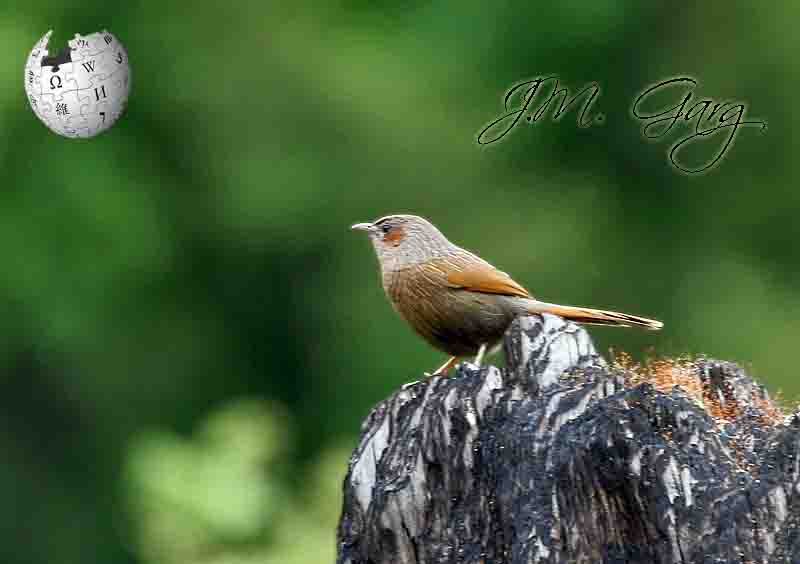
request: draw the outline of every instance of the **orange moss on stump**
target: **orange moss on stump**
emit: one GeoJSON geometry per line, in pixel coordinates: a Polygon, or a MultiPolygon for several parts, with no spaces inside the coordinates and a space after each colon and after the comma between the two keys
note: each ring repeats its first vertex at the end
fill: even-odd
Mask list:
{"type": "MultiPolygon", "coordinates": [[[[743,409],[733,395],[732,391],[725,388],[725,383],[720,387],[714,387],[706,380],[702,379],[696,359],[690,357],[647,359],[643,364],[635,362],[630,355],[624,352],[618,353],[611,350],[612,367],[622,371],[628,384],[634,386],[647,382],[662,393],[670,393],[677,386],[691,399],[700,406],[719,424],[733,421],[743,414],[743,409]]],[[[754,394],[753,403],[760,411],[760,416],[764,424],[775,425],[782,423],[786,415],[778,403],[767,395],[761,396],[754,394]]]]}

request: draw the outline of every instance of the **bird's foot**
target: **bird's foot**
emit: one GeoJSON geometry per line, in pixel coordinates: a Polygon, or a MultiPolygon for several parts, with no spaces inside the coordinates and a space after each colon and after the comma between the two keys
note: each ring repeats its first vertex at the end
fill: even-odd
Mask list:
{"type": "Polygon", "coordinates": [[[443,375],[453,366],[454,366],[457,360],[457,356],[452,356],[441,366],[435,371],[431,374],[426,372],[423,374],[427,377],[431,377],[434,376],[443,375]]]}
{"type": "Polygon", "coordinates": [[[484,342],[480,347],[476,356],[473,363],[478,367],[480,367],[482,363],[485,354],[486,352],[487,346],[484,342]]]}

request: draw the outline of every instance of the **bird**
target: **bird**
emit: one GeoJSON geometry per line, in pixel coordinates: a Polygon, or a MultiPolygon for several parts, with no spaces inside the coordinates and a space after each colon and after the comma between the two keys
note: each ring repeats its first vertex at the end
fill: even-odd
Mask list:
{"type": "Polygon", "coordinates": [[[449,241],[443,233],[427,219],[409,213],[383,216],[375,221],[351,225],[351,229],[367,233],[377,256],[383,288],[393,307],[415,332],[436,349],[450,356],[432,375],[444,374],[462,357],[474,357],[474,364],[480,365],[488,349],[492,353],[499,349],[505,331],[517,316],[548,313],[579,323],[621,326],[640,326],[654,331],[663,328],[663,322],[624,313],[549,303],[537,300],[527,290],[508,275],[473,253],[449,241]]]}

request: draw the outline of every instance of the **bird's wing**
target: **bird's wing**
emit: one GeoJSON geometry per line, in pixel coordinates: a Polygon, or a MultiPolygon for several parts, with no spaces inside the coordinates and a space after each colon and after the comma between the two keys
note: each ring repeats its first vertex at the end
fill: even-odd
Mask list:
{"type": "Polygon", "coordinates": [[[533,297],[526,289],[516,282],[506,273],[497,269],[485,261],[474,255],[465,253],[464,255],[458,254],[447,258],[444,270],[447,283],[450,287],[483,293],[507,295],[529,298],[533,297]]]}

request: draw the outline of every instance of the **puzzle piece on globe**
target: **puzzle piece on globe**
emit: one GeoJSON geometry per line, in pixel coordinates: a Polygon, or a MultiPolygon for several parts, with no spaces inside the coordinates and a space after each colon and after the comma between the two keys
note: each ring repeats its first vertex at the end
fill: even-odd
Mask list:
{"type": "MultiPolygon", "coordinates": [[[[127,68],[127,52],[109,33],[105,32],[101,38],[93,38],[102,34],[94,34],[88,38],[96,44],[105,45],[105,38],[111,38],[106,48],[98,52],[90,53],[91,49],[87,49],[77,54],[73,51],[73,61],[74,75],[79,89],[85,89],[92,85],[92,77],[104,78],[112,74],[122,67],[127,68]]],[[[70,44],[77,41],[88,41],[84,37],[79,40],[73,40],[70,44]]]]}
{"type": "Polygon", "coordinates": [[[87,99],[85,104],[81,106],[82,117],[86,126],[86,136],[93,136],[95,132],[100,131],[104,128],[105,124],[113,119],[112,113],[106,100],[98,103],[93,103],[87,99]]]}
{"type": "Polygon", "coordinates": [[[40,79],[41,75],[41,61],[47,53],[45,48],[50,36],[52,32],[49,32],[38,41],[30,53],[25,66],[25,89],[29,97],[35,93],[37,94],[41,93],[40,79]]]}
{"type": "Polygon", "coordinates": [[[81,112],[81,107],[83,103],[80,98],[77,90],[62,93],[60,97],[56,98],[53,94],[46,94],[41,96],[43,103],[43,114],[51,124],[66,131],[76,127],[76,119],[80,122],[85,121],[81,112]]]}
{"type": "Polygon", "coordinates": [[[43,57],[41,61],[41,73],[39,78],[41,95],[53,95],[55,99],[60,99],[65,92],[74,91],[78,89],[78,85],[74,75],[74,65],[71,59],[71,50],[67,48],[55,55],[43,57]]]}
{"type": "Polygon", "coordinates": [[[74,63],[74,75],[77,85],[77,90],[86,89],[91,86],[93,77],[104,77],[110,72],[106,69],[109,65],[107,61],[110,57],[110,53],[102,53],[97,55],[91,56],[74,63]]]}
{"type": "Polygon", "coordinates": [[[72,49],[74,56],[74,60],[79,61],[95,56],[101,53],[115,49],[121,45],[114,35],[106,30],[100,32],[93,33],[87,36],[82,36],[76,33],[74,39],[68,41],[68,45],[72,49]]]}

